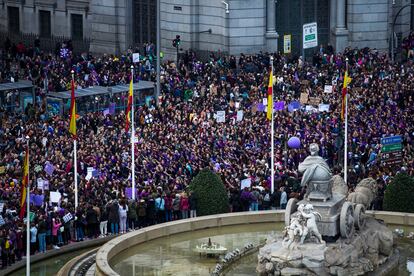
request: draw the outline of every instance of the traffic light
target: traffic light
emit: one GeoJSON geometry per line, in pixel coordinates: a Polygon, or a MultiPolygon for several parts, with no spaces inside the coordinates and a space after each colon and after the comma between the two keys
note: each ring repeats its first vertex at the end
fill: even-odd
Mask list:
{"type": "Polygon", "coordinates": [[[173,41],[172,44],[174,48],[178,48],[180,44],[180,35],[176,35],[176,37],[173,41]]]}
{"type": "Polygon", "coordinates": [[[176,44],[178,48],[180,44],[180,35],[176,35],[176,44]]]}

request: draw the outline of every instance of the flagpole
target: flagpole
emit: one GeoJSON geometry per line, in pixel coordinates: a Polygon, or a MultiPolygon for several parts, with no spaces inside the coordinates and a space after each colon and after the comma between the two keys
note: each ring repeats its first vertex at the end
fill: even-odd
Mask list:
{"type": "MultiPolygon", "coordinates": [[[[27,162],[27,171],[28,169],[27,177],[26,198],[26,205],[27,219],[26,223],[27,227],[26,236],[26,276],[30,276],[30,181],[29,166],[29,162],[27,162]]],[[[27,156],[29,160],[29,136],[26,136],[27,144],[27,156]]]]}
{"type": "MultiPolygon", "coordinates": [[[[273,82],[272,83],[272,96],[271,94],[272,99],[271,103],[267,103],[272,105],[271,108],[271,192],[273,195],[274,191],[274,103],[273,98],[274,91],[273,86],[273,82]]],[[[273,57],[273,56],[270,57],[271,69],[271,75],[273,81],[273,57]]]]}
{"type": "MultiPolygon", "coordinates": [[[[344,113],[345,121],[345,125],[344,144],[344,179],[346,185],[347,183],[347,177],[348,171],[347,167],[348,159],[348,134],[348,91],[346,91],[345,98],[345,109],[344,113]]],[[[348,71],[348,58],[346,58],[346,71],[347,73],[348,71]]],[[[344,82],[347,82],[347,79],[344,78],[344,82]]],[[[347,90],[347,83],[345,89],[347,90]]],[[[345,77],[348,74],[346,73],[345,77]]]]}
{"type": "MultiPolygon", "coordinates": [[[[135,200],[135,193],[136,195],[135,188],[135,152],[134,148],[135,138],[135,134],[134,115],[134,90],[132,86],[132,96],[131,115],[131,160],[132,158],[131,167],[131,171],[132,191],[132,199],[135,200]]],[[[134,73],[134,67],[135,66],[131,65],[131,73],[132,85],[133,87],[134,73]]]]}
{"type": "MultiPolygon", "coordinates": [[[[75,136],[73,140],[74,158],[74,182],[75,188],[75,210],[77,209],[78,205],[78,188],[77,169],[77,140],[75,136]]],[[[72,69],[71,73],[72,77],[72,82],[74,86],[74,72],[72,69]]],[[[73,87],[72,89],[74,89],[73,87]]],[[[76,114],[74,115],[76,116],[76,114]]],[[[76,121],[76,117],[75,118],[76,121]]],[[[76,108],[75,109],[76,111],[76,108]]]]}

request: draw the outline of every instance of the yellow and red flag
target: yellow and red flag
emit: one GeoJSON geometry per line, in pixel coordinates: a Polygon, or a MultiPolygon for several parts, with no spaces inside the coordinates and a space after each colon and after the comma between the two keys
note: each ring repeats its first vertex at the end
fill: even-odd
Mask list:
{"type": "Polygon", "coordinates": [[[341,118],[343,121],[345,116],[346,100],[347,92],[347,88],[349,84],[352,80],[349,76],[348,78],[348,71],[346,71],[345,74],[343,83],[342,94],[342,103],[341,114],[341,118]]]}
{"type": "Polygon", "coordinates": [[[72,78],[71,85],[71,97],[70,114],[70,118],[69,131],[72,135],[73,139],[76,139],[76,118],[77,120],[76,111],[75,92],[75,88],[74,81],[72,78]]]}
{"type": "Polygon", "coordinates": [[[133,100],[133,81],[131,77],[131,79],[129,89],[128,101],[127,105],[126,116],[126,120],[125,131],[128,133],[131,122],[131,112],[133,100]]]}
{"type": "Polygon", "coordinates": [[[273,73],[271,69],[269,77],[268,91],[267,108],[267,119],[271,121],[273,109],[273,96],[272,98],[273,90],[273,73]]]}
{"type": "Polygon", "coordinates": [[[21,189],[20,209],[20,213],[19,216],[21,220],[24,216],[26,208],[26,204],[27,194],[29,192],[28,188],[29,178],[29,149],[27,146],[23,167],[23,175],[21,189]]]}

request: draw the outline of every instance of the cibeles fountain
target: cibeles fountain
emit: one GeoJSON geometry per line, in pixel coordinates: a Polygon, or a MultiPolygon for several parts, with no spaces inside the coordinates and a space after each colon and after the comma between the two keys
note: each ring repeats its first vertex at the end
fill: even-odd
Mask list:
{"type": "Polygon", "coordinates": [[[269,237],[264,247],[260,248],[258,258],[257,272],[261,275],[362,275],[372,273],[372,275],[384,275],[394,267],[398,265],[398,252],[394,248],[393,234],[384,223],[365,214],[365,210],[370,204],[373,199],[370,183],[375,180],[369,178],[360,182],[354,193],[347,196],[345,192],[340,194],[334,187],[336,182],[329,167],[323,158],[318,156],[319,148],[317,144],[310,144],[310,154],[299,166],[299,172],[303,174],[301,185],[308,189],[302,201],[293,198],[288,201],[285,213],[285,230],[283,236],[269,237]]]}

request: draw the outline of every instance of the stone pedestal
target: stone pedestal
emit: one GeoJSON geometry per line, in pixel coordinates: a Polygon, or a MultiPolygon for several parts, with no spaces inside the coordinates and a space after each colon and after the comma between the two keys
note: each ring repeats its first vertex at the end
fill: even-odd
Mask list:
{"type": "Polygon", "coordinates": [[[290,248],[286,248],[280,238],[270,241],[263,247],[259,250],[258,259],[258,264],[256,269],[259,275],[319,275],[364,275],[367,273],[378,276],[386,275],[391,270],[397,266],[398,252],[393,250],[393,236],[391,231],[383,224],[373,218],[367,218],[367,223],[365,228],[353,235],[352,239],[349,240],[340,238],[335,243],[317,243],[310,241],[303,244],[297,243],[293,244],[290,248]]]}

